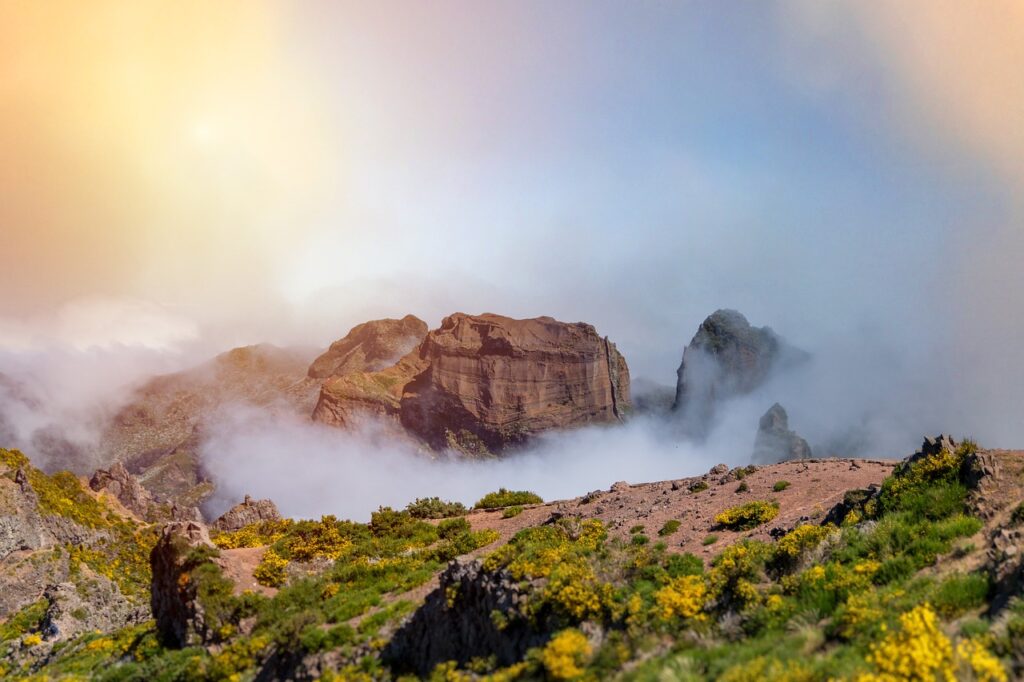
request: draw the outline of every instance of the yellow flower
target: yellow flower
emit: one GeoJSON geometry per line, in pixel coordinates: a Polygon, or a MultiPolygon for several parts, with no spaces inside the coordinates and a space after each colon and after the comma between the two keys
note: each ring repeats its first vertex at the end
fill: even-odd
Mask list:
{"type": "Polygon", "coordinates": [[[541,660],[549,675],[556,680],[569,680],[581,676],[583,672],[581,666],[591,654],[592,649],[588,640],[579,630],[573,629],[562,630],[550,640],[541,653],[541,660]]]}
{"type": "Polygon", "coordinates": [[[658,616],[664,620],[671,620],[676,618],[687,619],[702,619],[706,616],[702,613],[707,597],[707,588],[702,576],[683,576],[674,579],[667,585],[656,592],[654,596],[658,609],[658,616]]]}

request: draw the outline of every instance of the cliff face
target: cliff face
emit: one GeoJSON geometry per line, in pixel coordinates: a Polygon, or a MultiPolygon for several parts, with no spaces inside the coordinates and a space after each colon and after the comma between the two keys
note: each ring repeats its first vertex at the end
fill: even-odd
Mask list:
{"type": "Polygon", "coordinates": [[[475,316],[458,313],[445,318],[440,328],[430,332],[417,347],[395,365],[379,372],[361,372],[331,379],[324,384],[313,419],[335,425],[353,425],[368,416],[393,418],[407,431],[436,449],[450,446],[471,453],[498,452],[507,447],[520,444],[542,431],[618,421],[630,409],[629,372],[625,360],[610,341],[599,336],[590,324],[560,322],[548,317],[519,320],[491,314],[475,316]]]}
{"type": "Polygon", "coordinates": [[[742,314],[734,310],[718,310],[703,321],[691,341],[684,350],[682,361],[677,373],[678,377],[673,411],[678,413],[684,432],[693,438],[702,439],[707,436],[714,422],[717,405],[730,398],[750,393],[762,385],[776,368],[801,362],[808,357],[806,353],[787,345],[770,327],[754,328],[742,314]]]}
{"type": "Polygon", "coordinates": [[[315,379],[324,379],[334,376],[342,376],[355,372],[378,371],[392,365],[418,345],[429,331],[426,323],[412,315],[407,315],[400,320],[392,319],[374,320],[357,325],[343,338],[333,343],[329,350],[314,360],[308,371],[308,377],[315,379]]]}

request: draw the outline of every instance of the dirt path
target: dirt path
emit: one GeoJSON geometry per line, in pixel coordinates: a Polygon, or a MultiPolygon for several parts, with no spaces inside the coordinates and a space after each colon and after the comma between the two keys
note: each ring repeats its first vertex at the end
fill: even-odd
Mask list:
{"type": "Polygon", "coordinates": [[[256,580],[253,574],[255,569],[260,562],[267,548],[263,547],[221,550],[220,557],[218,562],[227,577],[234,581],[234,594],[239,595],[246,591],[258,593],[270,597],[277,593],[276,589],[260,585],[256,580]]]}

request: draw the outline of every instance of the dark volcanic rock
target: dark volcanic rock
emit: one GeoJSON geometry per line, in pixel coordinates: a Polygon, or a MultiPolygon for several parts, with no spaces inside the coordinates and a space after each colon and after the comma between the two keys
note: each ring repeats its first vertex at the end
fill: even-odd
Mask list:
{"type": "Polygon", "coordinates": [[[755,441],[752,461],[761,464],[767,464],[796,459],[806,459],[812,456],[811,450],[807,442],[795,432],[789,429],[788,416],[784,408],[776,402],[760,419],[758,432],[755,441]]]}
{"type": "Polygon", "coordinates": [[[685,435],[699,439],[706,438],[713,424],[717,404],[732,397],[750,393],[764,383],[774,369],[801,361],[807,357],[806,353],[789,346],[768,327],[753,328],[744,316],[735,310],[718,310],[703,322],[688,346],[684,350],[682,362],[677,373],[678,377],[673,411],[678,412],[685,435]]]}
{"type": "Polygon", "coordinates": [[[548,430],[619,421],[631,408],[629,374],[626,362],[609,339],[598,336],[591,324],[560,322],[548,317],[518,320],[491,314],[472,316],[460,313],[445,318],[440,328],[430,332],[417,348],[394,365],[379,372],[359,372],[326,380],[313,418],[334,425],[354,425],[369,417],[390,418],[433,448],[451,447],[470,454],[487,454],[526,442],[531,436],[548,430]]]}
{"type": "Polygon", "coordinates": [[[265,521],[278,521],[282,518],[275,504],[270,500],[254,500],[246,494],[244,501],[234,506],[213,523],[212,527],[221,531],[233,531],[238,530],[248,525],[265,521]]]}
{"type": "Polygon", "coordinates": [[[463,665],[474,658],[494,656],[499,666],[507,666],[521,659],[529,648],[541,645],[552,635],[547,628],[539,627],[521,612],[530,589],[521,585],[506,572],[490,573],[483,570],[481,562],[477,560],[467,562],[453,561],[440,577],[440,586],[427,597],[425,602],[395,634],[382,654],[396,672],[427,676],[438,663],[453,660],[463,665]]]}
{"type": "Polygon", "coordinates": [[[199,597],[199,582],[193,578],[193,571],[206,560],[197,557],[197,550],[205,550],[212,555],[214,548],[206,528],[201,524],[193,522],[175,522],[165,525],[161,537],[151,552],[150,561],[152,572],[151,607],[161,639],[169,646],[180,647],[199,645],[213,639],[212,624],[208,622],[206,610],[199,597]]]}
{"type": "Polygon", "coordinates": [[[318,357],[309,367],[308,376],[315,379],[322,379],[332,376],[342,376],[355,372],[375,372],[392,365],[418,345],[429,331],[426,323],[411,314],[399,320],[393,319],[374,320],[357,325],[343,338],[333,343],[327,352],[318,357]]]}

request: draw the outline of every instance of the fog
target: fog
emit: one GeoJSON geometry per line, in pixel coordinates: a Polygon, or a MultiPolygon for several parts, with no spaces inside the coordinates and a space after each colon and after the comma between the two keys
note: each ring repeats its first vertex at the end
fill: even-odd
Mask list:
{"type": "Polygon", "coordinates": [[[715,3],[593,8],[528,2],[498,7],[442,3],[399,23],[386,8],[311,5],[270,13],[258,9],[171,13],[162,41],[148,45],[149,10],[108,10],[56,28],[45,11],[21,5],[0,22],[0,140],[7,151],[0,163],[0,444],[23,448],[40,466],[91,470],[98,436],[134,388],[154,375],[192,367],[229,348],[257,343],[325,348],[361,321],[415,314],[433,328],[455,311],[590,322],[624,352],[634,381],[672,388],[684,347],[704,318],[718,308],[734,308],[809,353],[811,358],[723,407],[706,443],[682,442],[670,419],[638,418],[622,426],[551,435],[516,458],[488,463],[431,462],[366,434],[349,435],[240,409],[209,416],[204,461],[219,481],[219,506],[246,493],[274,497],[289,514],[357,514],[426,494],[471,499],[496,485],[529,487],[548,497],[580,494],[616,481],[686,476],[749,458],[759,416],[777,400],[789,413],[790,426],[822,452],[900,458],[940,430],[994,447],[1024,447],[1024,85],[1024,28],[1018,4],[994,2],[965,12],[959,3],[826,3],[789,0],[743,9],[715,3]],[[144,78],[111,78],[133,63],[144,78]]]}

